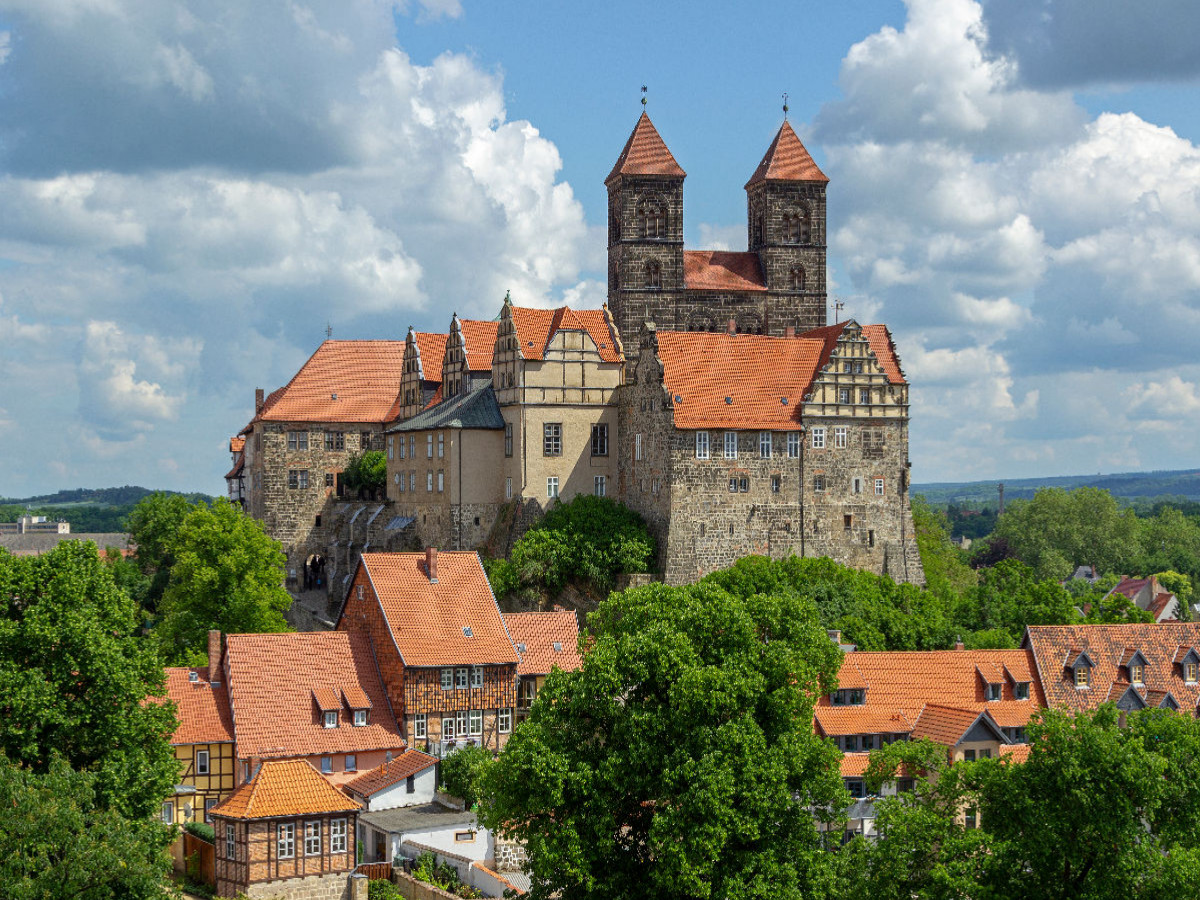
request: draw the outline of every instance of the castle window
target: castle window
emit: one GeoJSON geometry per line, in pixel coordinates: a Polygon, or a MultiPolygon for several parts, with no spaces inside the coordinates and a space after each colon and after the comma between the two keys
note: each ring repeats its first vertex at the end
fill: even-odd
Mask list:
{"type": "Polygon", "coordinates": [[[738,493],[738,478],[735,476],[729,478],[728,486],[729,492],[734,493],[738,493]]]}
{"type": "Polygon", "coordinates": [[[862,494],[862,479],[857,477],[852,479],[852,494],[862,494]]]}
{"type": "Polygon", "coordinates": [[[859,400],[860,404],[869,404],[872,402],[870,389],[860,389],[859,396],[859,400]]]}
{"type": "Polygon", "coordinates": [[[372,437],[372,433],[369,431],[363,431],[360,435],[360,448],[363,452],[371,449],[372,437]]]}
{"type": "Polygon", "coordinates": [[[288,475],[288,487],[291,489],[306,489],[308,486],[308,470],[289,470],[288,475]]]}
{"type": "Polygon", "coordinates": [[[395,480],[401,493],[405,492],[406,488],[406,479],[403,473],[396,473],[395,480]]]}
{"type": "Polygon", "coordinates": [[[547,499],[555,499],[559,497],[559,478],[555,476],[547,477],[547,499]]]}
{"type": "Polygon", "coordinates": [[[639,433],[634,435],[634,460],[639,461],[643,459],[643,435],[639,433]]]}
{"type": "Polygon", "coordinates": [[[437,475],[437,491],[440,493],[444,491],[444,470],[438,470],[437,475]]]}
{"type": "Polygon", "coordinates": [[[512,457],[513,453],[513,423],[507,422],[504,428],[504,453],[505,457],[512,457]]]}
{"type": "Polygon", "coordinates": [[[724,434],[724,458],[729,459],[737,459],[737,432],[733,431],[726,431],[724,434]]]}
{"type": "Polygon", "coordinates": [[[874,530],[868,530],[868,547],[875,547],[875,534],[874,530]]]}
{"type": "Polygon", "coordinates": [[[884,496],[885,492],[885,480],[882,478],[874,478],[874,492],[876,496],[884,496]]]}
{"type": "Polygon", "coordinates": [[[759,446],[760,458],[771,458],[772,454],[772,436],[770,431],[761,431],[759,437],[759,446]]]}
{"type": "Polygon", "coordinates": [[[597,497],[606,497],[606,476],[602,475],[594,476],[594,492],[597,497]]]}
{"type": "Polygon", "coordinates": [[[653,240],[666,238],[666,216],[663,207],[657,202],[649,200],[643,202],[639,211],[640,238],[653,240]]]}
{"type": "Polygon", "coordinates": [[[289,451],[304,451],[308,450],[308,432],[304,431],[289,431],[287,434],[287,447],[289,451]]]}
{"type": "Polygon", "coordinates": [[[608,456],[608,425],[605,423],[600,423],[592,426],[591,437],[591,456],[608,456]]]}
{"type": "Polygon", "coordinates": [[[800,449],[800,436],[799,432],[793,431],[787,433],[787,456],[790,458],[798,458],[800,449]]]}
{"type": "Polygon", "coordinates": [[[789,211],[783,218],[784,243],[795,244],[810,243],[810,216],[807,209],[789,211]]]}
{"type": "Polygon", "coordinates": [[[841,404],[849,404],[851,401],[851,388],[840,388],[838,392],[838,402],[841,404]]]}
{"type": "MultiPolygon", "coordinates": [[[[741,492],[749,492],[749,481],[748,476],[741,476],[739,480],[739,488],[741,492]]],[[[732,524],[731,527],[731,535],[732,533],[732,524]]]]}
{"type": "Polygon", "coordinates": [[[401,435],[398,442],[398,459],[406,459],[406,442],[405,437],[401,435]]]}
{"type": "Polygon", "coordinates": [[[709,459],[709,433],[706,431],[697,431],[695,437],[695,457],[698,459],[709,459]]]}
{"type": "Polygon", "coordinates": [[[433,492],[433,473],[430,469],[427,473],[427,492],[433,492]]]}
{"type": "Polygon", "coordinates": [[[848,531],[852,530],[853,526],[853,514],[845,514],[843,517],[844,530],[848,531]]]}
{"type": "Polygon", "coordinates": [[[789,286],[791,291],[803,291],[805,288],[805,271],[803,267],[796,267],[791,270],[789,274],[789,286]]]}
{"type": "Polygon", "coordinates": [[[416,475],[415,471],[409,471],[409,490],[414,493],[417,490],[416,485],[416,475]]]}
{"type": "Polygon", "coordinates": [[[326,431],[324,435],[325,449],[327,451],[344,450],[344,432],[338,432],[326,431]]]}
{"type": "Polygon", "coordinates": [[[387,459],[390,461],[394,459],[394,437],[388,437],[387,442],[387,459]]]}
{"type": "Polygon", "coordinates": [[[656,261],[650,261],[646,263],[645,270],[644,288],[657,290],[662,288],[662,277],[660,264],[656,261]]]}
{"type": "Polygon", "coordinates": [[[427,458],[432,460],[433,456],[433,434],[431,433],[426,435],[427,441],[426,439],[427,447],[426,446],[427,453],[427,458]]]}
{"type": "Polygon", "coordinates": [[[562,423],[545,423],[543,427],[543,455],[549,457],[556,457],[562,455],[562,423]]]}
{"type": "Polygon", "coordinates": [[[781,476],[777,475],[771,475],[771,491],[774,493],[779,493],[781,489],[781,476]]]}
{"type": "Polygon", "coordinates": [[[439,432],[437,438],[438,458],[444,458],[444,432],[439,432]]]}
{"type": "Polygon", "coordinates": [[[505,478],[505,492],[506,500],[511,500],[513,495],[512,486],[512,480],[511,476],[505,478]]]}
{"type": "Polygon", "coordinates": [[[822,473],[814,473],[813,489],[815,493],[823,493],[825,490],[825,475],[822,473]]]}
{"type": "Polygon", "coordinates": [[[834,428],[834,447],[837,449],[845,449],[848,444],[848,428],[844,426],[834,428]]]}
{"type": "Polygon", "coordinates": [[[812,449],[825,449],[825,427],[814,427],[812,430],[812,449]]]}

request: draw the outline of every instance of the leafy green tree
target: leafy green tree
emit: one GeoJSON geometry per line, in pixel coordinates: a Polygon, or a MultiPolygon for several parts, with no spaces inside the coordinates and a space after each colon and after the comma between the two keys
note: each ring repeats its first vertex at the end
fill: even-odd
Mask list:
{"type": "Polygon", "coordinates": [[[1119,574],[1146,574],[1159,571],[1175,571],[1188,576],[1193,586],[1200,581],[1200,516],[1186,515],[1177,508],[1163,506],[1152,518],[1141,520],[1140,546],[1144,549],[1141,558],[1126,571],[1119,574]]]}
{"type": "Polygon", "coordinates": [[[0,749],[14,762],[42,775],[49,771],[54,754],[60,754],[74,769],[93,771],[98,804],[134,818],[153,816],[176,782],[179,770],[166,739],[177,724],[169,706],[147,701],[147,696],[161,696],[165,674],[153,649],[137,634],[138,614],[135,605],[117,586],[93,544],[68,540],[42,556],[16,557],[0,552],[0,692],[4,707],[4,726],[0,730],[0,749]]]}
{"type": "Polygon", "coordinates": [[[1028,566],[1014,560],[1003,560],[993,567],[979,571],[979,583],[961,599],[954,611],[955,623],[974,647],[997,646],[994,640],[990,641],[982,637],[982,633],[1003,632],[1008,635],[1008,642],[999,646],[1016,647],[1022,638],[1027,625],[1065,624],[1078,621],[1075,598],[1055,581],[1041,578],[1028,566]],[[981,633],[972,638],[971,633],[981,633]]]}
{"type": "Polygon", "coordinates": [[[165,850],[172,831],[152,817],[126,817],[99,801],[104,792],[95,773],[73,771],[63,758],[52,753],[42,774],[18,765],[0,754],[0,891],[7,900],[155,900],[175,896],[168,888],[171,863],[165,850]]]}
{"type": "Polygon", "coordinates": [[[167,546],[174,559],[162,604],[162,618],[154,632],[167,658],[180,664],[192,664],[202,661],[207,647],[207,633],[212,628],[228,633],[282,632],[290,630],[284,615],[293,600],[284,588],[286,559],[278,542],[265,535],[261,524],[221,497],[210,507],[198,505],[188,513],[167,546]]]}
{"type": "Polygon", "coordinates": [[[441,778],[446,791],[453,796],[462,798],[468,809],[474,807],[479,798],[479,786],[486,771],[493,763],[492,752],[480,746],[467,746],[447,756],[441,763],[441,778]]]}
{"type": "Polygon", "coordinates": [[[842,654],[821,628],[814,605],[792,593],[758,593],[743,599],[709,581],[685,587],[649,586],[612,594],[589,619],[596,636],[579,672],[550,674],[528,719],[516,731],[483,780],[480,820],[488,827],[523,839],[528,850],[533,900],[560,895],[575,898],[793,898],[826,896],[836,883],[832,856],[824,848],[813,816],[833,822],[850,801],[838,775],[836,747],[813,734],[812,713],[817,696],[832,688],[842,654]]]}
{"type": "Polygon", "coordinates": [[[961,552],[951,541],[944,516],[933,509],[920,495],[912,500],[912,512],[918,547],[928,590],[948,598],[954,598],[971,589],[977,582],[976,573],[965,563],[961,552]]]}
{"type": "Polygon", "coordinates": [[[152,615],[157,611],[170,580],[171,571],[175,561],[174,545],[180,528],[187,516],[200,505],[179,494],[155,493],[141,500],[128,516],[128,528],[135,550],[133,558],[145,579],[144,583],[138,584],[127,578],[127,587],[132,587],[131,595],[152,615]]]}
{"type": "Polygon", "coordinates": [[[343,474],[345,487],[351,492],[363,497],[372,497],[386,489],[387,475],[387,464],[386,455],[381,451],[366,451],[350,457],[343,474]]]}

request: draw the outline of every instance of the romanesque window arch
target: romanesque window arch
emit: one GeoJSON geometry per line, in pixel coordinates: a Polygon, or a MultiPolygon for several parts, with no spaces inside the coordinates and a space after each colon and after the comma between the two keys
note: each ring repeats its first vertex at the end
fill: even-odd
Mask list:
{"type": "Polygon", "coordinates": [[[762,320],[755,314],[743,314],[739,319],[737,323],[738,332],[744,334],[763,334],[762,320]]]}
{"type": "Polygon", "coordinates": [[[785,243],[794,244],[809,243],[811,238],[811,222],[809,210],[805,207],[788,210],[783,216],[783,237],[785,243]]]}
{"type": "Polygon", "coordinates": [[[792,291],[801,291],[805,290],[806,282],[806,275],[804,267],[798,266],[791,269],[789,276],[789,289],[792,291]]]}
{"type": "Polygon", "coordinates": [[[644,273],[644,288],[657,290],[662,288],[662,275],[661,266],[659,262],[652,260],[646,262],[644,273]]]}
{"type": "Polygon", "coordinates": [[[639,228],[641,238],[650,240],[665,239],[667,235],[666,220],[666,212],[664,207],[658,200],[648,199],[641,203],[638,214],[639,228]]]}
{"type": "Polygon", "coordinates": [[[714,332],[718,330],[712,316],[706,313],[694,313],[689,319],[687,327],[687,331],[692,332],[714,332]]]}

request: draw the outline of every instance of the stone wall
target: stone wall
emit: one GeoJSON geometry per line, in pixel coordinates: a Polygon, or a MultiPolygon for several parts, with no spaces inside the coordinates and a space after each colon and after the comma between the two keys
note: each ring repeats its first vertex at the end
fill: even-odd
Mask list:
{"type": "Polygon", "coordinates": [[[351,877],[344,873],[320,875],[250,885],[243,894],[252,900],[367,900],[367,879],[351,877]]]}
{"type": "Polygon", "coordinates": [[[495,869],[499,872],[521,872],[527,859],[527,852],[524,843],[513,839],[503,838],[497,835],[495,839],[495,846],[494,855],[495,869]]]}

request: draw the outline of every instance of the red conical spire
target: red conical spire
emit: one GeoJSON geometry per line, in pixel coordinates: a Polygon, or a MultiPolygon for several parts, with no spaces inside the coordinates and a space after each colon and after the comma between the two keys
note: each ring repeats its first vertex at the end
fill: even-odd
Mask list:
{"type": "Polygon", "coordinates": [[[686,173],[679,165],[644,110],[613,168],[605,180],[605,184],[622,175],[649,176],[686,177],[686,173]]]}
{"type": "Polygon", "coordinates": [[[810,181],[829,182],[828,178],[819,168],[792,128],[789,122],[785,120],[756,170],[745,186],[747,188],[761,181],[810,181]]]}

